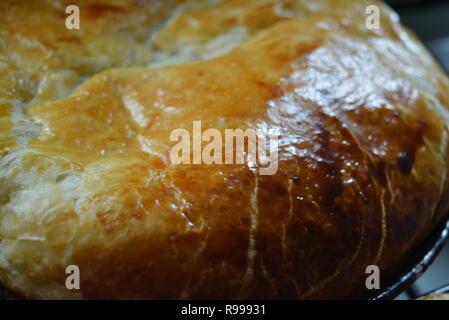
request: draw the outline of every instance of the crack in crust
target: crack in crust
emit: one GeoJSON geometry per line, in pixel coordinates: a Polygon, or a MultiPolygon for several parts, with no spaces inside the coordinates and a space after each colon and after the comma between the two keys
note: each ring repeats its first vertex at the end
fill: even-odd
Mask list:
{"type": "Polygon", "coordinates": [[[66,0],[49,0],[45,2],[4,0],[0,2],[0,241],[0,279],[4,285],[30,298],[194,299],[237,298],[271,299],[278,298],[351,298],[364,293],[365,266],[375,263],[391,275],[449,209],[448,80],[423,47],[400,24],[395,14],[381,3],[382,29],[371,32],[364,27],[365,6],[372,2],[349,0],[258,0],[186,1],[84,0],[79,3],[83,15],[82,30],[70,32],[61,27],[66,0]],[[279,170],[274,176],[260,177],[247,165],[173,165],[169,162],[170,134],[176,128],[191,129],[193,120],[201,120],[203,128],[230,129],[276,129],[279,133],[279,170]],[[83,274],[80,292],[65,290],[65,268],[67,264],[79,265],[83,274]]]}

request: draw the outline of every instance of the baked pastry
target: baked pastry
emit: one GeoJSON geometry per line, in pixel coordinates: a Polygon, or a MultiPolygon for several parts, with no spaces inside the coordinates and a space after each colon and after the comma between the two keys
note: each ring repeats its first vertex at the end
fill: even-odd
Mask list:
{"type": "Polygon", "coordinates": [[[418,300],[449,300],[449,294],[438,294],[434,295],[430,295],[419,298],[418,300]]]}
{"type": "Polygon", "coordinates": [[[80,30],[66,30],[64,11],[71,1],[1,0],[0,5],[0,277],[3,285],[30,299],[106,299],[289,298],[298,299],[355,298],[366,294],[367,265],[380,266],[382,283],[392,275],[448,211],[448,164],[449,81],[417,39],[401,26],[397,14],[380,2],[354,0],[224,0],[220,1],[94,0],[79,1],[80,30]],[[170,162],[171,132],[178,128],[190,129],[194,120],[201,120],[204,129],[277,129],[279,134],[279,165],[275,175],[260,175],[255,164],[174,164],[170,162]],[[366,7],[375,3],[380,9],[380,30],[366,28],[366,7]],[[80,290],[68,290],[65,285],[68,265],[78,265],[80,272],[80,290]]]}

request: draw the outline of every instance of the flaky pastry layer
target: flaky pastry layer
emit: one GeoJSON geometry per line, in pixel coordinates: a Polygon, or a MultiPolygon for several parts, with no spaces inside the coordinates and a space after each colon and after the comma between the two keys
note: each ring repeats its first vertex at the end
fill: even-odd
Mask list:
{"type": "Polygon", "coordinates": [[[366,266],[379,265],[384,277],[391,276],[447,212],[449,191],[448,170],[449,81],[431,56],[413,36],[401,26],[397,15],[381,3],[381,29],[369,31],[365,25],[365,8],[374,1],[326,0],[118,1],[80,0],[81,30],[66,30],[64,9],[71,1],[48,1],[1,0],[0,11],[0,279],[5,286],[31,299],[78,299],[317,298],[351,298],[365,294],[366,266]],[[172,165],[169,158],[171,132],[177,128],[191,129],[194,120],[201,120],[204,128],[278,129],[279,135],[279,169],[274,176],[262,176],[249,165],[172,165]],[[76,264],[81,270],[81,290],[67,290],[65,267],[76,264]]]}

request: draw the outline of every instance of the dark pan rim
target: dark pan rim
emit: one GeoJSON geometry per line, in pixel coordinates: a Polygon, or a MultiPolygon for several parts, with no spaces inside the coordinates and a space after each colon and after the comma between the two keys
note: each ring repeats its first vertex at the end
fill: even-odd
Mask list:
{"type": "Polygon", "coordinates": [[[372,300],[390,300],[395,298],[404,291],[418,279],[429,267],[438,255],[449,237],[449,217],[446,217],[427,237],[417,249],[418,253],[411,256],[410,260],[398,275],[388,282],[384,289],[380,292],[368,298],[372,300]]]}
{"type": "Polygon", "coordinates": [[[429,292],[423,295],[424,296],[436,295],[443,294],[448,294],[449,292],[449,283],[448,285],[441,287],[440,288],[429,292]]]}

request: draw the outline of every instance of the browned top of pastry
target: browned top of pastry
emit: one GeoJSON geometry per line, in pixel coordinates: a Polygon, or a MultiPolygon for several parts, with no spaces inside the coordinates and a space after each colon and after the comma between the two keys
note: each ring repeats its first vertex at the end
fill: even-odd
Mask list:
{"type": "Polygon", "coordinates": [[[349,298],[365,293],[366,266],[379,265],[384,275],[392,274],[448,210],[448,131],[449,81],[424,48],[401,26],[396,15],[381,3],[381,29],[370,31],[365,26],[365,7],[374,1],[331,0],[309,1],[256,0],[188,1],[80,1],[81,30],[67,30],[64,25],[66,1],[0,1],[0,278],[7,287],[31,298],[349,298]],[[173,165],[169,159],[171,131],[178,128],[191,129],[194,120],[202,120],[203,129],[277,129],[279,133],[279,169],[274,176],[262,176],[250,165],[173,165]],[[72,292],[65,288],[65,267],[76,264],[81,270],[81,290],[72,292]]]}

